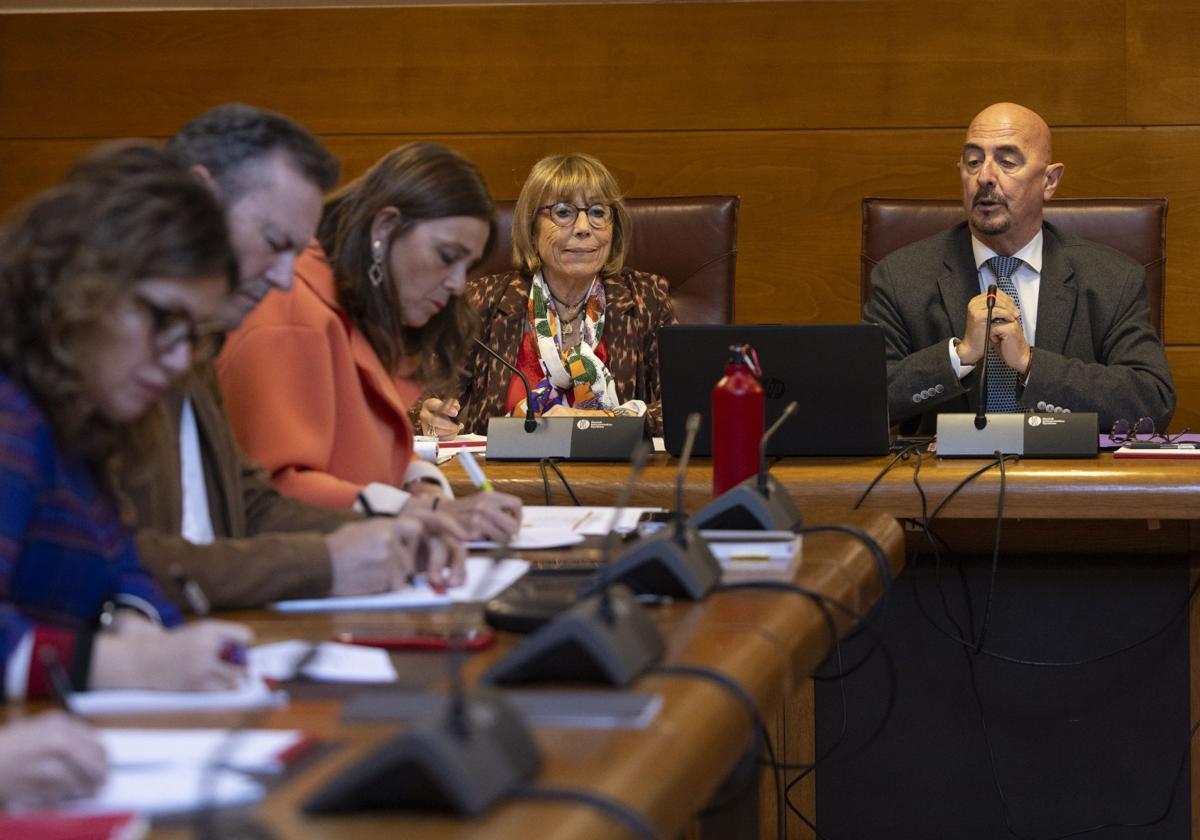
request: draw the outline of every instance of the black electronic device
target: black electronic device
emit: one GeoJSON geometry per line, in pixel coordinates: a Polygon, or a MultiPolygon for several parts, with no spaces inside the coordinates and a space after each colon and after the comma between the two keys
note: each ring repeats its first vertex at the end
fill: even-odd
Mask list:
{"type": "Polygon", "coordinates": [[[768,472],[766,457],[770,440],[798,409],[797,403],[793,401],[786,406],[781,414],[765,432],[760,440],[759,467],[757,474],[746,479],[728,490],[696,513],[692,518],[695,528],[714,530],[756,530],[793,531],[801,525],[802,517],[786,488],[768,472]]]}
{"type": "Polygon", "coordinates": [[[757,350],[765,396],[765,424],[770,427],[790,402],[797,401],[803,409],[769,442],[768,456],[853,456],[886,454],[890,444],[884,331],[875,324],[778,324],[774,325],[674,325],[660,329],[661,385],[665,448],[678,458],[686,436],[686,416],[699,411],[702,423],[693,454],[698,457],[711,456],[711,392],[727,361],[729,345],[749,343],[757,350]]]}

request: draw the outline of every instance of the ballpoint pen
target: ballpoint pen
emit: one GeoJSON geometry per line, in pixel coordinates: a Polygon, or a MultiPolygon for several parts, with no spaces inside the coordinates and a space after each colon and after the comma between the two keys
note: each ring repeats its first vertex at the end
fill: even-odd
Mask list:
{"type": "Polygon", "coordinates": [[[485,492],[494,492],[494,487],[481,468],[470,451],[459,451],[456,456],[471,480],[479,489],[485,492]]]}
{"type": "MultiPolygon", "coordinates": [[[[211,613],[211,603],[197,582],[189,576],[179,564],[173,564],[168,571],[173,580],[181,590],[193,613],[201,618],[208,617],[211,613]]],[[[231,639],[223,642],[218,655],[220,660],[232,665],[243,666],[247,664],[247,651],[244,645],[231,639]]]]}

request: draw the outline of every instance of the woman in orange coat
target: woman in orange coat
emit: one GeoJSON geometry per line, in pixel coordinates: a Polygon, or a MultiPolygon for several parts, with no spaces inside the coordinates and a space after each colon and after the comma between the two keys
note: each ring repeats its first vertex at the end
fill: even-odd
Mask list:
{"type": "Polygon", "coordinates": [[[270,295],[229,338],[217,364],[223,392],[234,431],[249,454],[269,471],[281,492],[319,505],[395,511],[407,504],[426,504],[449,512],[465,525],[470,537],[495,538],[514,533],[520,524],[520,501],[505,494],[477,494],[456,501],[436,466],[413,459],[413,429],[407,412],[424,388],[455,379],[479,320],[460,300],[469,268],[483,256],[492,238],[493,205],[479,170],[452,150],[434,143],[413,143],[393,151],[327,201],[315,242],[296,262],[292,291],[270,295]]]}

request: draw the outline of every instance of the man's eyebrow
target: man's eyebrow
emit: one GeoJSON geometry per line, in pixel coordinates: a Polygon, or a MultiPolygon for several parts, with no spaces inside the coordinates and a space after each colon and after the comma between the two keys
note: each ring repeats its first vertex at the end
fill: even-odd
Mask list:
{"type": "MultiPolygon", "coordinates": [[[[1013,144],[1003,144],[993,148],[993,154],[1005,154],[1018,156],[1024,158],[1024,153],[1020,146],[1013,144]]],[[[970,152],[984,153],[985,151],[981,145],[974,143],[966,143],[963,148],[963,154],[970,152]]]]}
{"type": "Polygon", "coordinates": [[[995,148],[996,153],[1012,154],[1020,157],[1024,157],[1024,154],[1022,150],[1019,146],[1011,144],[1005,144],[995,148]]]}

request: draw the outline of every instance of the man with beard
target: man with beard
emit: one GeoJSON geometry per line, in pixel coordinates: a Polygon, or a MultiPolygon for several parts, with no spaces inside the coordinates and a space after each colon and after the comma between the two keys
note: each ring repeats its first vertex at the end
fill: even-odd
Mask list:
{"type": "MultiPolygon", "coordinates": [[[[127,467],[118,478],[138,521],[137,543],[142,562],[158,577],[164,591],[182,606],[197,611],[257,607],[274,600],[374,593],[399,586],[404,569],[421,567],[450,585],[462,582],[464,554],[461,528],[444,514],[414,509],[399,517],[364,520],[356,513],[315,507],[277,493],[267,474],[242,452],[226,419],[210,358],[220,331],[234,329],[270,291],[286,292],[292,284],[292,263],[313,235],[322,209],[322,194],[338,182],[339,163],[307,129],[282,115],[238,103],[215,107],[189,122],[166,145],[166,152],[212,190],[225,211],[239,279],[213,325],[203,325],[208,353],[197,350],[192,373],[165,396],[156,431],[165,444],[148,463],[127,467]]],[[[113,178],[139,170],[141,152],[132,146],[119,156],[109,156],[113,178]]],[[[92,165],[85,159],[75,170],[85,171],[92,165]]]]}
{"type": "Polygon", "coordinates": [[[1043,203],[1054,195],[1064,173],[1064,164],[1052,162],[1050,128],[1035,112],[1010,102],[984,108],[971,122],[958,164],[966,219],[956,227],[896,251],[879,263],[872,275],[872,296],[864,307],[864,320],[881,325],[887,337],[890,420],[932,433],[936,412],[976,412],[980,362],[988,352],[988,412],[1049,411],[1097,412],[1102,431],[1118,419],[1152,418],[1158,430],[1165,430],[1175,408],[1175,392],[1163,348],[1150,323],[1142,267],[1113,249],[1068,235],[1043,221],[1043,203]],[[985,346],[988,286],[997,284],[990,344],[985,346]]]}

